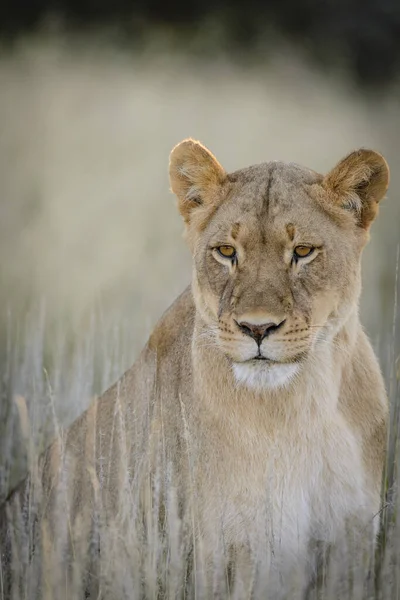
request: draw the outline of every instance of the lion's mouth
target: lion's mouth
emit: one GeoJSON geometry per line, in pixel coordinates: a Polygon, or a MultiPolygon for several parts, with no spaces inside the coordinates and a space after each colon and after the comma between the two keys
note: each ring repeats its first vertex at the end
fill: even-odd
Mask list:
{"type": "Polygon", "coordinates": [[[228,357],[231,362],[234,363],[244,365],[260,365],[264,364],[266,366],[272,365],[271,366],[284,364],[284,363],[269,358],[261,355],[257,355],[257,356],[252,357],[245,360],[237,361],[233,360],[229,357],[228,357]]]}
{"type": "Polygon", "coordinates": [[[282,362],[271,359],[260,354],[259,354],[245,361],[244,362],[248,364],[255,364],[264,363],[267,365],[278,365],[282,362]]]}
{"type": "Polygon", "coordinates": [[[287,359],[277,360],[263,356],[263,355],[259,354],[247,360],[243,361],[244,363],[251,364],[255,364],[264,362],[264,363],[272,366],[275,365],[279,365],[298,364],[303,362],[307,355],[307,352],[302,352],[294,356],[287,359]]]}

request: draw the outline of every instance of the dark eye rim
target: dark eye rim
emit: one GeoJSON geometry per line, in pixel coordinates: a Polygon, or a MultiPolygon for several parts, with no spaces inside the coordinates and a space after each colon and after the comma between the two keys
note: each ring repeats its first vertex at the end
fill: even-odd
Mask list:
{"type": "Polygon", "coordinates": [[[306,244],[298,244],[293,250],[293,257],[297,262],[297,260],[301,260],[309,257],[314,253],[316,249],[314,246],[310,246],[306,244]],[[305,248],[309,249],[309,252],[305,255],[301,255],[297,254],[296,249],[297,248],[301,247],[299,248],[305,248]]]}
{"type": "Polygon", "coordinates": [[[221,257],[227,260],[235,260],[237,256],[237,252],[235,248],[229,244],[225,244],[217,247],[215,249],[221,257]],[[233,251],[232,255],[229,256],[225,255],[221,252],[220,248],[224,248],[222,247],[228,247],[233,249],[233,251]]]}

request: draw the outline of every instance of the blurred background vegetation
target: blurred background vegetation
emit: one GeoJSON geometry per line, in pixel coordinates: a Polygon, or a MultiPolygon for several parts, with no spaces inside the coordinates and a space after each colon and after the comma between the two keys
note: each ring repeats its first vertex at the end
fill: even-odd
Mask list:
{"type": "Polygon", "coordinates": [[[33,439],[46,444],[57,422],[67,424],[131,364],[160,314],[190,281],[190,257],[182,239],[182,225],[168,189],[167,168],[170,148],[189,135],[207,144],[228,171],[274,159],[297,162],[326,173],[346,152],[365,145],[384,153],[391,167],[392,183],[364,257],[364,286],[361,309],[364,323],[378,353],[390,389],[400,338],[393,330],[396,310],[396,268],[400,238],[400,105],[399,101],[400,5],[396,0],[275,0],[169,2],[121,0],[7,0],[0,6],[0,500],[24,470],[26,447],[21,442],[14,398],[17,393],[27,399],[33,439]]]}

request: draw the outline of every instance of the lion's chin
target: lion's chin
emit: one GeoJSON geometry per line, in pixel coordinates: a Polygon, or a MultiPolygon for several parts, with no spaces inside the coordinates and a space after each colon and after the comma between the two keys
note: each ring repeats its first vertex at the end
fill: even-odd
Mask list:
{"type": "Polygon", "coordinates": [[[254,389],[276,389],[282,387],[287,387],[294,378],[300,369],[299,363],[273,363],[263,360],[252,360],[240,363],[236,362],[232,363],[232,367],[235,378],[238,384],[254,389]]]}

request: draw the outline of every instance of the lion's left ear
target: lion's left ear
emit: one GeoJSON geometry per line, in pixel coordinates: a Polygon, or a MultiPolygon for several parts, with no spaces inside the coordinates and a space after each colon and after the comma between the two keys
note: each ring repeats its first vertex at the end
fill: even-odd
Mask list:
{"type": "Polygon", "coordinates": [[[359,226],[367,230],[378,213],[378,205],[385,195],[389,184],[389,167],[383,156],[373,150],[361,149],[353,152],[339,162],[333,170],[324,177],[323,182],[325,189],[333,194],[335,203],[356,213],[359,226]]]}
{"type": "Polygon", "coordinates": [[[210,151],[200,143],[191,139],[187,139],[175,146],[170,155],[169,173],[171,188],[178,198],[178,209],[187,225],[197,211],[206,212],[214,205],[217,200],[218,191],[226,176],[225,171],[210,151]]]}

